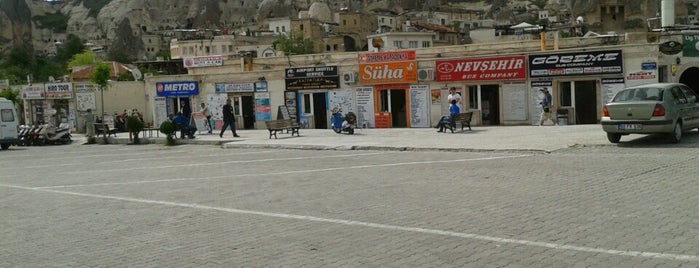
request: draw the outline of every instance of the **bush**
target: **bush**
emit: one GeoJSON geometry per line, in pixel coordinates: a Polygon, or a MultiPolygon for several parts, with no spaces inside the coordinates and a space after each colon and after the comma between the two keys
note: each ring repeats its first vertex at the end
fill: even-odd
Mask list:
{"type": "Polygon", "coordinates": [[[174,125],[170,122],[166,121],[160,124],[159,131],[162,133],[166,135],[166,145],[173,145],[175,144],[174,137],[175,129],[174,125]]]}

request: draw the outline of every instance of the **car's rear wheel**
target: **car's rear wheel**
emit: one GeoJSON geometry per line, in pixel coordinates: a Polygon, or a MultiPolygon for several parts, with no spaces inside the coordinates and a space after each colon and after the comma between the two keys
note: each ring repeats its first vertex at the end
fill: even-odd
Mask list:
{"type": "Polygon", "coordinates": [[[613,143],[618,143],[620,142],[621,134],[615,133],[607,133],[607,137],[610,142],[613,143]]]}
{"type": "Polygon", "coordinates": [[[4,144],[0,144],[0,148],[4,150],[7,150],[10,146],[10,144],[8,143],[2,143],[4,144]]]}
{"type": "Polygon", "coordinates": [[[671,141],[674,143],[678,143],[681,141],[682,135],[682,122],[678,121],[675,125],[673,133],[671,135],[671,141]]]}

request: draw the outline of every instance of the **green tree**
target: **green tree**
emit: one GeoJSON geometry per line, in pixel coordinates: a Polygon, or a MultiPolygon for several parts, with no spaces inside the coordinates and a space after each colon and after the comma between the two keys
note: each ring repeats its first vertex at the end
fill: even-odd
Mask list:
{"type": "Polygon", "coordinates": [[[16,104],[17,102],[18,104],[19,96],[19,92],[18,90],[14,90],[10,87],[0,91],[0,96],[9,100],[16,104]]]}
{"type": "Polygon", "coordinates": [[[156,59],[157,57],[161,57],[165,60],[169,60],[171,56],[170,51],[168,50],[159,50],[155,55],[156,59]]]}
{"type": "Polygon", "coordinates": [[[311,54],[315,53],[314,48],[313,42],[309,39],[303,37],[303,35],[293,34],[293,33],[289,36],[283,36],[273,41],[273,46],[275,50],[284,52],[287,54],[294,54],[298,55],[305,54],[311,54]]]}
{"type": "Polygon", "coordinates": [[[68,60],[67,66],[68,70],[72,70],[74,66],[75,67],[78,66],[91,65],[95,63],[96,61],[94,53],[90,50],[86,50],[81,53],[76,54],[72,56],[72,57],[69,62],[68,60]]]}
{"type": "Polygon", "coordinates": [[[59,46],[56,53],[55,60],[64,64],[68,62],[75,54],[81,53],[85,50],[85,46],[83,44],[81,39],[76,36],[71,34],[67,38],[64,43],[59,46]]]}
{"type": "MultiPolygon", "coordinates": [[[[100,116],[103,117],[104,113],[104,96],[103,92],[108,89],[109,85],[109,80],[111,71],[110,67],[106,63],[100,62],[96,66],[90,74],[89,76],[90,80],[93,84],[97,85],[98,90],[100,91],[101,101],[101,112],[100,116]]],[[[106,145],[107,139],[106,133],[103,133],[103,140],[106,145]]]]}

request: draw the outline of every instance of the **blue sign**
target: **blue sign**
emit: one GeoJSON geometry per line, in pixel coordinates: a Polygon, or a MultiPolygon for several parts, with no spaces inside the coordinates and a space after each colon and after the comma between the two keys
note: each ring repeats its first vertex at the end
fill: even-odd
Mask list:
{"type": "Polygon", "coordinates": [[[642,64],[642,70],[656,70],[657,68],[657,63],[655,62],[645,62],[643,63],[642,64]]]}
{"type": "Polygon", "coordinates": [[[163,96],[172,97],[197,95],[199,95],[198,83],[195,81],[178,81],[176,82],[156,82],[156,90],[157,96],[163,96]]]}

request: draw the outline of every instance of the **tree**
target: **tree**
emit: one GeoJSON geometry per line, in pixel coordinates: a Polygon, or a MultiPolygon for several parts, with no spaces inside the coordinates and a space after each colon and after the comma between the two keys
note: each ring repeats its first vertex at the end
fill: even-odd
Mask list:
{"type": "Polygon", "coordinates": [[[19,96],[19,92],[18,90],[14,90],[10,87],[11,88],[7,88],[0,91],[0,96],[9,100],[16,104],[17,102],[18,104],[19,96]]]}
{"type": "MultiPolygon", "coordinates": [[[[101,62],[96,65],[96,66],[90,74],[89,77],[91,82],[97,86],[101,96],[101,118],[104,119],[104,96],[103,92],[108,89],[111,70],[109,66],[105,63],[101,62]]],[[[103,138],[105,145],[107,142],[107,138],[106,133],[103,133],[103,138]]]]}
{"type": "Polygon", "coordinates": [[[309,39],[305,38],[301,35],[293,34],[293,33],[289,36],[283,36],[273,41],[273,46],[275,50],[284,52],[287,54],[294,54],[298,55],[305,54],[311,54],[315,53],[314,48],[313,42],[309,39]]]}
{"type": "Polygon", "coordinates": [[[81,53],[73,55],[69,62],[67,64],[68,71],[72,69],[76,66],[91,65],[95,63],[95,57],[94,53],[90,50],[86,50],[81,53]]]}
{"type": "Polygon", "coordinates": [[[71,34],[67,38],[64,43],[63,43],[58,47],[56,55],[55,60],[64,64],[70,60],[74,55],[82,52],[85,50],[85,46],[83,44],[81,39],[76,36],[71,34]]]}

